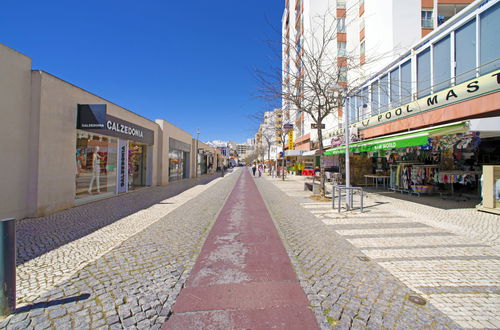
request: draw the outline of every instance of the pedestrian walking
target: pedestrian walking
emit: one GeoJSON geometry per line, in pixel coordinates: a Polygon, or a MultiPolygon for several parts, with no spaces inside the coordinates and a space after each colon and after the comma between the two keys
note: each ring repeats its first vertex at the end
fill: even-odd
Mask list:
{"type": "Polygon", "coordinates": [[[263,169],[263,165],[261,164],[259,164],[258,169],[258,171],[259,179],[262,175],[263,169]]]}
{"type": "Polygon", "coordinates": [[[252,168],[253,175],[255,178],[256,170],[256,165],[257,164],[253,163],[252,168]]]}

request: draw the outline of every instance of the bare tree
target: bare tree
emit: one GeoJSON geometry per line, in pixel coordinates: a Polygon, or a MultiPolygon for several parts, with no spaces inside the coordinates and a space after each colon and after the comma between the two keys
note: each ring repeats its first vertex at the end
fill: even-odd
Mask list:
{"type": "MultiPolygon", "coordinates": [[[[312,19],[313,28],[297,41],[283,37],[282,46],[283,53],[294,55],[294,62],[291,66],[285,55],[284,63],[278,68],[274,68],[269,71],[257,70],[256,75],[260,85],[258,92],[259,96],[270,101],[278,99],[282,101],[284,111],[294,111],[299,114],[304,113],[310,118],[317,133],[320,157],[323,157],[324,150],[323,139],[323,132],[325,121],[331,115],[341,128],[342,126],[341,114],[346,102],[347,96],[352,95],[356,92],[355,88],[365,81],[365,68],[388,55],[366,56],[360,48],[348,50],[344,49],[338,49],[338,36],[342,34],[349,23],[337,18],[331,12],[312,19]]],[[[320,162],[321,178],[320,191],[321,195],[325,196],[325,169],[322,161],[320,162]]]]}

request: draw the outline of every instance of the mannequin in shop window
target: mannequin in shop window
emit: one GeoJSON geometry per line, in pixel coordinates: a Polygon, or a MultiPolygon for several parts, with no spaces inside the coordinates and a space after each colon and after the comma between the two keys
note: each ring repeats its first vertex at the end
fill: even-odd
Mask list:
{"type": "Polygon", "coordinates": [[[100,165],[102,157],[99,154],[100,149],[98,145],[93,153],[92,160],[92,179],[91,179],[88,191],[89,194],[92,194],[92,190],[94,181],[96,181],[97,191],[97,193],[100,193],[100,173],[101,167],[100,165]]]}

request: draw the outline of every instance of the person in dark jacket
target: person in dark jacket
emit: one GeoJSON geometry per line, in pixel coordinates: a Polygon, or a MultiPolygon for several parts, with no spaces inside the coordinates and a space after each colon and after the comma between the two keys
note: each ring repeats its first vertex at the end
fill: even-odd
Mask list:
{"type": "Polygon", "coordinates": [[[255,177],[256,171],[256,165],[257,164],[253,163],[252,168],[252,172],[254,177],[255,177]]]}

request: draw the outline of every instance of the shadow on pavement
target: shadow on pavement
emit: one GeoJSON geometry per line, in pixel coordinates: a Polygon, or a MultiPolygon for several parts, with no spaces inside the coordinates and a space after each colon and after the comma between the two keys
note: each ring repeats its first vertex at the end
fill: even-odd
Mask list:
{"type": "Polygon", "coordinates": [[[61,305],[65,304],[84,300],[88,299],[91,295],[87,293],[86,293],[75,296],[44,302],[40,302],[24,306],[16,309],[15,313],[13,314],[18,314],[28,312],[32,310],[42,308],[46,308],[52,306],[61,305]]]}
{"type": "Polygon", "coordinates": [[[159,203],[197,185],[204,185],[221,176],[219,172],[212,175],[205,175],[197,179],[190,179],[182,181],[173,182],[165,186],[152,187],[102,200],[97,201],[56,212],[45,217],[29,218],[18,221],[16,228],[17,240],[17,265],[22,264],[61,246],[86,236],[125,217],[159,203]]]}
{"type": "Polygon", "coordinates": [[[415,195],[403,194],[396,192],[384,190],[378,190],[371,188],[363,188],[366,192],[380,195],[401,200],[412,202],[441,209],[447,210],[454,209],[458,209],[475,208],[476,205],[480,203],[480,200],[476,198],[468,198],[467,200],[459,199],[456,200],[452,198],[450,199],[443,199],[437,194],[426,196],[428,195],[423,195],[419,196],[415,195]]]}

